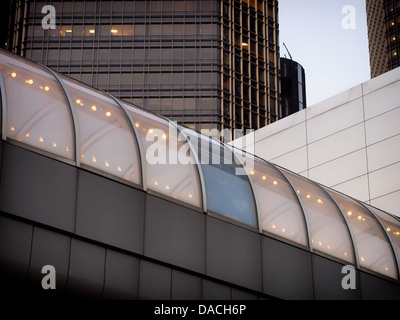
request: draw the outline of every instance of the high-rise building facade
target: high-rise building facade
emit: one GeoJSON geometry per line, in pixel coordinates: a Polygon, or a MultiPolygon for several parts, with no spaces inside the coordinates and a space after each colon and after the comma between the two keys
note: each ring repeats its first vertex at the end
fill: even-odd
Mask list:
{"type": "Polygon", "coordinates": [[[400,0],[366,0],[367,18],[369,45],[370,56],[371,76],[373,78],[400,66],[400,43],[399,39],[400,35],[400,0]]]}
{"type": "Polygon", "coordinates": [[[18,0],[13,2],[7,49],[23,56],[149,110],[159,113],[194,129],[238,129],[244,132],[248,129],[257,129],[281,118],[279,77],[278,1],[233,0],[113,1],[52,1],[18,0]],[[47,29],[49,21],[49,11],[42,11],[45,5],[52,5],[56,12],[55,29],[47,29]]]}
{"type": "Polygon", "coordinates": [[[285,117],[304,109],[307,107],[306,96],[306,88],[305,69],[298,63],[290,59],[284,58],[280,58],[281,80],[281,85],[282,107],[282,113],[283,117],[285,117]]]}

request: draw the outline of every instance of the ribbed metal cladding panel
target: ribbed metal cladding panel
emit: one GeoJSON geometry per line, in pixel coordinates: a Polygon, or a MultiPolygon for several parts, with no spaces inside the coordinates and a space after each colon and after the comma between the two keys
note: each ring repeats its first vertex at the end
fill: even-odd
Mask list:
{"type": "Polygon", "coordinates": [[[139,266],[139,259],[113,250],[107,249],[106,252],[106,261],[105,274],[104,287],[102,295],[102,299],[107,299],[134,300],[138,298],[139,266]]]}
{"type": "Polygon", "coordinates": [[[203,280],[202,287],[202,299],[205,300],[230,300],[231,298],[231,291],[230,287],[224,285],[219,283],[207,280],[203,280]]]}
{"type": "Polygon", "coordinates": [[[261,271],[261,247],[260,235],[251,231],[211,217],[207,215],[206,226],[206,275],[254,290],[261,292],[262,288],[261,271]]]}
{"type": "Polygon", "coordinates": [[[43,228],[35,227],[34,228],[32,240],[31,257],[29,267],[28,280],[34,288],[40,291],[42,287],[41,285],[42,279],[46,275],[42,273],[42,267],[50,265],[55,268],[56,274],[55,282],[57,290],[63,292],[68,276],[69,257],[70,249],[70,237],[56,232],[47,230],[43,228]]]}
{"type": "Polygon", "coordinates": [[[172,270],[172,277],[171,300],[201,300],[202,296],[202,281],[199,277],[175,270],[172,270]]]}
{"type": "Polygon", "coordinates": [[[110,245],[115,246],[122,249],[141,254],[143,253],[144,206],[145,193],[123,184],[80,170],[78,179],[76,227],[76,234],[110,245]]]}
{"type": "MultiPolygon", "coordinates": [[[[32,233],[33,227],[27,224],[1,216],[0,217],[0,280],[8,281],[10,277],[20,280],[24,280],[28,272],[31,248],[32,233]]],[[[4,285],[3,281],[1,285],[4,285]]]]}
{"type": "Polygon", "coordinates": [[[304,300],[313,299],[313,295],[311,257],[311,253],[304,250],[267,237],[262,237],[262,260],[263,266],[262,270],[263,278],[263,292],[269,295],[282,299],[300,299],[304,300]]]}
{"type": "Polygon", "coordinates": [[[171,299],[171,279],[172,271],[170,268],[154,263],[143,260],[140,261],[139,282],[139,300],[167,300],[171,299]]]}
{"type": "Polygon", "coordinates": [[[3,142],[0,138],[0,178],[1,180],[2,170],[2,166],[3,150],[3,142]]]}
{"type": "Polygon", "coordinates": [[[345,265],[317,255],[313,255],[312,259],[313,263],[312,267],[313,269],[313,280],[315,291],[315,300],[356,300],[360,299],[360,285],[357,270],[356,273],[356,289],[354,290],[350,289],[346,291],[342,286],[342,281],[346,275],[346,273],[342,274],[342,269],[345,265]]]}
{"type": "Polygon", "coordinates": [[[364,272],[360,272],[360,280],[361,300],[400,300],[400,285],[377,277],[371,274],[364,272]]]}
{"type": "Polygon", "coordinates": [[[3,150],[3,159],[0,189],[0,210],[12,214],[70,232],[74,232],[75,216],[76,188],[76,168],[20,148],[10,144],[5,144],[3,150]]]}
{"type": "Polygon", "coordinates": [[[101,297],[104,283],[105,257],[105,249],[99,246],[85,242],[80,240],[72,239],[71,244],[71,248],[69,270],[69,275],[66,288],[67,293],[79,297],[88,297],[97,299],[101,297]]]}
{"type": "Polygon", "coordinates": [[[200,213],[151,195],[147,195],[146,202],[146,208],[144,246],[144,255],[155,259],[197,272],[205,273],[205,215],[200,213]]]}

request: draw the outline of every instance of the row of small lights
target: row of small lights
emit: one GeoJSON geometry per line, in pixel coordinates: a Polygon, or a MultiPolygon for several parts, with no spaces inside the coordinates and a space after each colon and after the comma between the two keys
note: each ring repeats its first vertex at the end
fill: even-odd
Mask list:
{"type": "MultiPolygon", "coordinates": [[[[78,99],[74,102],[76,102],[76,104],[83,107],[84,105],[85,104],[81,101],[83,100],[78,99]]],[[[97,106],[92,104],[91,109],[93,112],[97,112],[98,110],[97,106]]],[[[110,111],[108,111],[104,114],[108,117],[112,117],[110,116],[112,115],[110,111]]]]}
{"type": "MultiPolygon", "coordinates": [[[[112,29],[110,31],[112,34],[116,34],[120,31],[117,29],[112,29]]],[[[90,29],[89,32],[91,34],[95,34],[95,29],[90,29]]],[[[68,29],[64,31],[66,32],[64,33],[72,33],[72,29],[68,29]]],[[[60,30],[60,34],[63,34],[63,30],[60,30]]]]}
{"type": "MultiPolygon", "coordinates": [[[[361,256],[360,259],[361,262],[365,262],[366,260],[367,259],[363,256],[361,256]]],[[[318,241],[318,245],[319,247],[323,247],[323,245],[322,241],[318,241]]],[[[286,229],[283,227],[282,226],[281,231],[282,233],[286,233],[286,229]]],[[[329,251],[330,250],[332,249],[330,245],[328,244],[327,243],[326,247],[329,251]]],[[[277,229],[277,226],[274,224],[271,225],[272,229],[277,229]]],[[[347,257],[348,255],[347,251],[346,251],[342,254],[347,257]]],[[[389,267],[385,267],[385,270],[388,271],[389,271],[389,267]]],[[[315,242],[315,241],[313,238],[312,241],[313,245],[315,242]]],[[[292,231],[291,235],[295,234],[292,231]]],[[[397,233],[400,235],[400,232],[397,233]]],[[[389,227],[388,229],[390,229],[389,227]]]]}
{"type": "MultiPolygon", "coordinates": [[[[51,90],[49,86],[39,86],[39,89],[43,90],[47,92],[51,90]]],[[[33,85],[34,83],[34,79],[28,79],[24,81],[26,84],[33,85]]],[[[83,102],[77,98],[76,103],[81,106],[84,106],[83,102]]],[[[366,219],[360,215],[356,218],[360,221],[366,221],[366,219]]],[[[95,112],[97,111],[97,106],[92,104],[91,110],[95,112]]],[[[16,78],[18,73],[12,72],[11,75],[12,78],[16,78]]],[[[44,138],[40,135],[39,140],[40,143],[44,143],[44,138]]],[[[154,181],[154,187],[160,187],[158,181],[154,181]]],[[[168,191],[170,190],[170,186],[167,184],[163,187],[168,191]]],[[[92,158],[92,162],[95,163],[98,161],[94,155],[92,158]]],[[[348,217],[352,217],[352,210],[347,212],[348,217]]],[[[105,161],[105,167],[110,167],[109,161],[105,161]]],[[[395,231],[397,232],[393,232],[394,235],[400,236],[400,231],[395,231]]],[[[53,141],[52,145],[55,149],[57,147],[57,143],[53,141]]],[[[261,177],[263,181],[267,181],[267,177],[265,175],[261,177]]],[[[111,112],[107,111],[105,115],[110,118],[111,112]]],[[[117,168],[118,172],[122,172],[122,168],[118,165],[117,168]]],[[[323,200],[319,199],[316,201],[320,204],[323,204],[323,200]]],[[[276,187],[278,185],[278,181],[274,180],[273,183],[276,187]]],[[[281,228],[282,233],[286,233],[286,228],[281,228]]],[[[365,257],[360,257],[361,262],[365,262],[365,257]]],[[[251,170],[250,175],[254,177],[255,172],[251,170]]],[[[188,192],[188,198],[193,198],[192,194],[188,192]]],[[[15,129],[13,126],[9,129],[14,133],[15,129]]],[[[324,246],[320,240],[318,244],[320,247],[324,246]]],[[[387,233],[391,231],[390,227],[386,228],[387,233]]],[[[272,228],[275,229],[277,228],[275,224],[272,224],[272,228]]],[[[139,128],[139,123],[135,123],[135,127],[139,128]]],[[[154,129],[149,129],[149,133],[153,133],[154,129]]],[[[29,132],[24,137],[29,138],[30,137],[29,132]]],[[[161,138],[165,139],[168,137],[164,134],[161,138]]],[[[311,199],[311,195],[307,194],[307,199],[311,199]]],[[[69,152],[69,147],[66,145],[66,151],[69,152]]],[[[331,250],[329,243],[326,249],[331,250]]],[[[390,269],[386,266],[385,269],[387,271],[390,269]]],[[[344,252],[344,255],[347,256],[347,252],[344,252]]],[[[300,190],[296,191],[300,194],[300,190]]],[[[314,239],[312,239],[312,243],[314,243],[314,239]]],[[[81,156],[84,158],[84,155],[81,156]]]]}
{"type": "MultiPolygon", "coordinates": [[[[153,184],[154,186],[154,187],[158,188],[162,188],[162,187],[156,179],[153,184]]],[[[170,188],[171,189],[169,185],[167,184],[165,184],[164,189],[168,192],[170,192],[170,188]]],[[[191,199],[193,198],[193,195],[190,193],[189,194],[188,192],[187,197],[191,199]]]]}
{"type": "MultiPolygon", "coordinates": [[[[48,86],[39,86],[39,89],[48,92],[50,91],[50,87],[48,86]]],[[[27,79],[26,78],[25,83],[29,85],[33,85],[34,84],[34,80],[32,79],[27,79]]],[[[11,75],[12,78],[16,78],[18,76],[16,72],[12,72],[11,75]]],[[[44,139],[41,135],[38,139],[40,143],[44,143],[44,139]]],[[[51,145],[55,148],[57,148],[57,144],[54,140],[51,145]]],[[[15,132],[15,127],[11,125],[10,130],[13,132],[15,132]]],[[[29,132],[25,134],[26,139],[27,138],[30,138],[30,136],[29,132]]],[[[65,148],[66,152],[69,152],[69,148],[67,145],[65,148]]]]}
{"type": "MultiPolygon", "coordinates": [[[[33,79],[28,79],[24,81],[26,82],[24,83],[31,85],[35,84],[33,79]]],[[[50,89],[50,87],[48,86],[40,86],[38,87],[42,90],[45,90],[47,93],[50,89]]],[[[12,78],[16,78],[17,77],[17,73],[13,72],[12,71],[11,76],[12,78]]]]}
{"type": "MultiPolygon", "coordinates": [[[[47,92],[51,90],[49,86],[40,86],[39,88],[47,92]]],[[[33,79],[28,79],[24,82],[32,86],[34,83],[33,79]]],[[[84,103],[80,99],[76,99],[76,103],[81,106],[84,106],[84,103]]],[[[92,105],[91,108],[92,111],[96,112],[98,109],[96,105],[92,105]]],[[[366,219],[360,215],[356,218],[360,221],[366,221],[366,219]]],[[[11,75],[12,78],[16,78],[18,73],[12,72],[11,75]]],[[[94,155],[92,158],[92,162],[96,163],[98,161],[94,155]]],[[[44,142],[44,139],[41,135],[39,138],[39,142],[42,143],[44,142]]],[[[348,217],[352,217],[352,210],[347,212],[348,217]]],[[[53,141],[52,145],[55,149],[57,146],[56,141],[53,141]]],[[[263,175],[261,180],[265,181],[267,180],[267,176],[263,175]]],[[[111,112],[107,111],[105,115],[110,118],[111,112]]],[[[122,168],[118,165],[117,168],[118,172],[122,172],[122,168]]],[[[322,204],[324,203],[321,199],[317,199],[317,203],[322,204]]],[[[393,234],[400,237],[400,232],[393,232],[393,234]]],[[[274,180],[273,185],[277,186],[279,181],[274,180]]],[[[253,176],[255,175],[255,171],[251,171],[249,175],[253,176]]],[[[170,190],[170,187],[168,185],[164,185],[166,190],[170,190]]],[[[14,132],[16,127],[11,126],[10,130],[14,132]]],[[[108,167],[110,166],[108,161],[105,161],[105,166],[108,167]]],[[[135,127],[139,128],[140,124],[135,122],[135,127]]],[[[158,188],[158,183],[156,180],[153,184],[158,188]]],[[[167,138],[167,134],[163,134],[162,138],[165,139],[167,138]]],[[[149,129],[149,133],[153,133],[154,129],[149,129]]],[[[189,193],[188,197],[192,199],[193,195],[189,193]]],[[[66,151],[69,152],[69,147],[66,145],[66,151]]],[[[29,138],[30,136],[28,132],[25,137],[29,138]]],[[[312,197],[308,194],[306,197],[309,199],[312,197]]],[[[392,230],[388,227],[386,230],[389,232],[392,230]]],[[[282,233],[287,231],[282,227],[282,233]]],[[[300,190],[297,190],[298,194],[300,194],[300,190]]],[[[277,228],[273,224],[273,229],[277,228]]],[[[81,156],[84,158],[84,155],[81,156]]]]}
{"type": "MultiPolygon", "coordinates": [[[[357,220],[365,222],[366,220],[362,215],[358,215],[357,218],[357,220]]],[[[351,217],[353,214],[353,212],[349,210],[347,213],[348,217],[351,217]]],[[[394,231],[393,234],[397,236],[400,236],[400,232],[398,231],[394,231]]],[[[389,227],[387,227],[386,230],[387,232],[391,232],[393,230],[389,227]]]]}
{"type": "MultiPolygon", "coordinates": [[[[272,182],[274,186],[277,186],[278,185],[278,181],[276,180],[275,180],[272,182]]],[[[317,199],[317,203],[319,204],[323,204],[323,201],[321,199],[317,199]]],[[[263,175],[262,178],[263,181],[266,181],[267,180],[267,176],[263,175]]],[[[254,170],[250,172],[250,175],[253,176],[256,174],[254,170]]],[[[311,199],[311,195],[309,193],[306,197],[307,199],[311,199]]],[[[301,193],[300,190],[297,189],[297,193],[299,194],[301,193]]]]}
{"type": "MultiPolygon", "coordinates": [[[[51,90],[49,86],[40,86],[39,88],[47,92],[51,90]]],[[[34,80],[32,79],[29,79],[25,80],[26,85],[27,84],[32,85],[34,84],[34,80]]],[[[84,106],[83,102],[79,99],[78,100],[77,98],[76,103],[81,106],[84,106]]],[[[18,73],[12,72],[11,75],[12,78],[16,78],[18,73]]],[[[38,138],[40,143],[44,143],[44,138],[41,136],[38,138]]],[[[92,111],[97,111],[97,108],[94,104],[91,108],[92,111]]],[[[57,144],[54,140],[51,145],[55,148],[57,148],[57,144]]],[[[105,115],[109,118],[111,116],[111,112],[107,111],[105,115]]],[[[97,163],[97,160],[95,156],[94,157],[93,155],[92,160],[93,163],[97,163]]],[[[105,167],[110,167],[109,161],[105,161],[105,167]]],[[[117,170],[118,172],[122,172],[122,168],[119,166],[117,166],[117,170]]],[[[9,129],[13,132],[15,132],[15,127],[13,126],[9,129]]],[[[25,136],[26,138],[30,138],[30,134],[28,132],[25,136]]],[[[66,146],[66,151],[69,152],[69,148],[70,147],[66,146]]],[[[82,155],[82,158],[84,158],[84,155],[82,155]]]]}
{"type": "MultiPolygon", "coordinates": [[[[287,233],[285,232],[287,231],[285,227],[283,227],[279,230],[283,233],[287,233]]],[[[271,225],[272,229],[276,230],[277,228],[278,227],[274,224],[271,225]]],[[[323,245],[322,241],[318,241],[318,245],[321,247],[323,247],[323,245]]],[[[326,247],[329,251],[330,250],[332,249],[330,245],[328,244],[327,243],[326,247]]],[[[347,251],[345,251],[343,255],[347,257],[348,255],[347,251]]],[[[313,245],[315,242],[315,241],[313,238],[312,241],[313,245]]],[[[292,237],[294,234],[294,232],[291,232],[292,237]]],[[[364,258],[362,257],[362,261],[365,261],[363,260],[364,258]]]]}
{"type": "MultiPolygon", "coordinates": [[[[366,220],[362,215],[358,215],[357,218],[357,220],[365,222],[366,220]]],[[[348,217],[351,217],[353,214],[353,212],[349,210],[347,213],[348,217]]],[[[317,199],[317,203],[322,205],[323,203],[324,202],[320,199],[317,199]]],[[[392,233],[395,234],[393,235],[400,236],[400,232],[398,231],[392,233]]],[[[251,171],[249,175],[253,176],[255,175],[255,171],[251,171]]],[[[262,176],[262,180],[266,181],[267,179],[266,175],[262,176]]],[[[306,197],[307,199],[311,199],[311,195],[307,193],[306,197]]],[[[279,184],[278,183],[275,179],[273,182],[273,183],[275,186],[279,184]]],[[[388,233],[389,232],[392,230],[389,227],[386,229],[388,233]]],[[[297,189],[297,193],[300,194],[301,192],[301,191],[297,189]]],[[[282,232],[285,232],[285,230],[283,227],[282,232]]],[[[273,229],[275,229],[275,227],[273,224],[273,229]]]]}
{"type": "MultiPolygon", "coordinates": [[[[76,104],[83,107],[85,105],[84,104],[81,99],[76,99],[76,104]]],[[[32,79],[28,79],[24,81],[27,84],[32,85],[34,84],[34,80],[32,79]]],[[[42,87],[44,86],[40,86],[39,88],[46,91],[46,92],[50,91],[50,87],[48,86],[42,87]]],[[[93,112],[97,112],[98,110],[97,106],[92,104],[91,109],[93,112]]],[[[112,113],[108,110],[105,114],[107,117],[111,117],[112,113]]],[[[44,138],[40,135],[39,140],[40,143],[44,143],[44,138]]],[[[12,78],[16,78],[17,76],[18,75],[14,72],[11,73],[12,78]]],[[[92,160],[93,163],[97,163],[97,159],[93,155],[92,160]]],[[[105,161],[105,167],[110,167],[109,161],[105,161]]],[[[52,146],[56,149],[57,145],[55,141],[53,141],[52,146]]],[[[117,168],[118,172],[122,172],[122,168],[118,165],[117,168]]],[[[163,133],[162,139],[166,140],[167,136],[168,135],[164,134],[163,133]]],[[[9,129],[14,132],[15,131],[15,127],[13,126],[9,129]]],[[[135,127],[139,128],[140,124],[139,123],[135,123],[135,127]]],[[[149,129],[149,133],[153,133],[154,131],[153,129],[149,129]]],[[[25,136],[25,137],[29,138],[30,136],[28,132],[25,136]]],[[[67,145],[66,149],[67,153],[69,151],[69,147],[67,145]]],[[[191,194],[189,194],[189,198],[193,198],[191,194]]],[[[84,155],[82,155],[82,158],[84,158],[84,155]]],[[[168,187],[167,190],[169,189],[168,187]]]]}

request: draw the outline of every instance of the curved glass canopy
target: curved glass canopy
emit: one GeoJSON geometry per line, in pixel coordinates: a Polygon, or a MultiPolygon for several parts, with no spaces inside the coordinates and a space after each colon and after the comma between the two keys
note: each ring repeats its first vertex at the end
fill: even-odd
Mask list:
{"type": "Polygon", "coordinates": [[[243,154],[240,152],[236,152],[242,159],[247,168],[247,171],[254,185],[259,207],[261,227],[263,231],[285,238],[304,246],[309,247],[306,223],[303,210],[301,204],[292,187],[284,174],[271,164],[254,157],[248,154],[243,154]]]}
{"type": "Polygon", "coordinates": [[[2,139],[7,140],[75,165],[118,180],[185,205],[281,239],[343,262],[353,264],[393,279],[399,279],[400,241],[400,221],[389,214],[360,202],[258,158],[238,151],[189,129],[178,126],[164,118],[112,97],[107,94],[4,51],[0,50],[1,128],[2,139]]]}
{"type": "Polygon", "coordinates": [[[204,178],[208,212],[215,213],[258,229],[256,205],[252,188],[248,177],[245,173],[241,163],[232,151],[228,147],[217,141],[188,129],[181,128],[192,146],[194,151],[204,178]]]}
{"type": "Polygon", "coordinates": [[[195,161],[192,155],[187,155],[188,149],[185,138],[180,133],[175,125],[163,118],[127,104],[128,103],[122,103],[133,120],[140,140],[143,148],[147,188],[153,191],[194,206],[200,208],[202,203],[202,197],[200,183],[195,161]]]}
{"type": "Polygon", "coordinates": [[[357,249],[357,257],[359,265],[366,268],[385,275],[392,278],[397,278],[398,270],[394,255],[394,250],[384,229],[381,224],[371,212],[366,209],[363,205],[348,197],[331,190],[330,192],[342,209],[354,235],[355,244],[357,249]]]}
{"type": "Polygon", "coordinates": [[[79,130],[79,135],[77,143],[81,163],[137,184],[141,184],[141,178],[140,161],[137,161],[139,153],[137,145],[127,116],[122,109],[113,99],[102,93],[75,81],[65,77],[61,77],[65,87],[68,92],[77,115],[77,119],[79,130]]]}
{"type": "Polygon", "coordinates": [[[1,60],[0,70],[2,74],[4,89],[6,93],[2,98],[7,107],[5,119],[7,124],[6,129],[9,138],[71,160],[74,158],[74,127],[70,108],[66,97],[60,85],[52,75],[44,69],[33,63],[2,53],[1,60]]]}
{"type": "Polygon", "coordinates": [[[315,251],[319,251],[350,263],[354,262],[354,257],[351,236],[348,227],[345,222],[343,215],[338,207],[328,193],[327,193],[317,185],[312,183],[303,177],[294,174],[286,170],[283,170],[293,184],[303,204],[308,219],[311,238],[311,246],[315,251]]]}

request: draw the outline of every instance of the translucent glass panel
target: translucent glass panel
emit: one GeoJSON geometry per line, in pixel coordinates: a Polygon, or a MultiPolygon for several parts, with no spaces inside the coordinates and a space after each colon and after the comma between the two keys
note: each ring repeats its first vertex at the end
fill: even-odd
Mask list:
{"type": "Polygon", "coordinates": [[[384,233],[384,231],[375,217],[359,204],[353,200],[333,191],[329,191],[341,207],[351,227],[355,239],[358,257],[357,256],[360,266],[382,274],[392,278],[397,278],[397,266],[395,262],[393,252],[387,237],[384,233]]]}
{"type": "Polygon", "coordinates": [[[314,250],[322,252],[348,262],[355,263],[354,251],[350,234],[343,216],[333,200],[318,186],[304,178],[287,171],[283,170],[294,186],[304,206],[310,230],[312,246],[314,250]]]}
{"type": "Polygon", "coordinates": [[[79,137],[78,141],[80,148],[80,159],[81,163],[137,184],[141,184],[141,175],[140,158],[135,139],[134,133],[127,117],[117,104],[111,98],[100,92],[65,77],[61,77],[70,95],[77,114],[79,126],[79,137]]]}
{"type": "Polygon", "coordinates": [[[43,69],[25,60],[21,60],[2,52],[0,54],[0,68],[3,78],[6,92],[5,95],[7,107],[7,137],[23,143],[75,161],[74,134],[74,128],[70,109],[65,95],[60,85],[52,75],[43,69]]]}
{"type": "Polygon", "coordinates": [[[232,152],[232,151],[225,147],[220,143],[205,136],[200,135],[190,129],[185,129],[184,131],[197,153],[197,158],[199,159],[205,182],[208,211],[219,214],[253,227],[258,227],[258,222],[255,201],[252,189],[248,178],[245,174],[242,166],[232,152]]]}
{"type": "Polygon", "coordinates": [[[393,248],[397,256],[397,263],[399,263],[400,259],[400,221],[396,220],[395,218],[376,208],[369,206],[367,206],[369,210],[373,212],[378,218],[383,225],[392,242],[393,246],[393,248]]]}
{"type": "Polygon", "coordinates": [[[308,247],[308,239],[304,215],[301,208],[299,201],[295,194],[293,189],[282,174],[271,165],[267,163],[254,158],[248,155],[244,156],[236,152],[237,156],[242,156],[242,160],[246,164],[250,177],[253,182],[257,196],[262,229],[265,231],[290,240],[297,243],[308,247]]]}
{"type": "Polygon", "coordinates": [[[183,136],[177,132],[173,124],[169,124],[168,121],[144,111],[126,104],[124,105],[133,119],[143,146],[145,162],[147,185],[148,188],[164,195],[200,208],[202,207],[202,203],[201,186],[195,161],[188,149],[189,148],[183,136]]]}

